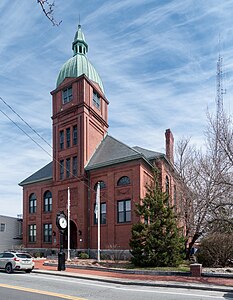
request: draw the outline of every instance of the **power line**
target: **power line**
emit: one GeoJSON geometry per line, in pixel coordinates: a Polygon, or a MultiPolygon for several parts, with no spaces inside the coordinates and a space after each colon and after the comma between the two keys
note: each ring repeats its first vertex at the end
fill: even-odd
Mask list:
{"type": "MultiPolygon", "coordinates": [[[[21,131],[30,139],[41,149],[48,155],[52,158],[52,161],[58,163],[60,167],[61,166],[63,165],[52,155],[45,149],[34,139],[20,126],[10,117],[3,111],[0,108],[0,112],[8,119],[21,131]]],[[[15,114],[19,117],[21,121],[25,124],[52,149],[53,149],[51,145],[27,122],[5,101],[2,97],[0,97],[1,101],[15,114]]],[[[70,171],[69,170],[69,174],[79,182],[81,182],[92,191],[96,193],[95,189],[91,188],[86,182],[81,179],[80,179],[70,171]]],[[[83,174],[83,178],[87,180],[89,179],[84,175],[83,174]]],[[[102,197],[102,199],[107,200],[107,198],[102,197]]],[[[108,202],[113,202],[111,201],[110,201],[108,198],[108,202]]],[[[65,168],[64,168],[65,170],[67,169],[65,168]]]]}
{"type": "Polygon", "coordinates": [[[15,114],[19,117],[21,121],[27,125],[35,134],[39,137],[52,149],[51,143],[50,145],[36,130],[35,130],[31,127],[29,123],[22,118],[10,105],[1,97],[0,96],[0,100],[15,114]]]}
{"type": "Polygon", "coordinates": [[[47,154],[51,157],[52,157],[50,153],[45,149],[35,140],[22,128],[12,119],[3,111],[0,108],[1,113],[7,117],[12,123],[26,135],[39,147],[47,154]]]}

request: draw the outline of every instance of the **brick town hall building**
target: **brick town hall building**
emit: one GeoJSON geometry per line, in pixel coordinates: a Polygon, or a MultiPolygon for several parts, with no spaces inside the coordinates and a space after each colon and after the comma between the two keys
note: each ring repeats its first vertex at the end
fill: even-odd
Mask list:
{"type": "Polygon", "coordinates": [[[173,165],[173,136],[169,129],[165,132],[166,144],[166,154],[156,152],[138,147],[129,147],[108,134],[108,101],[105,95],[101,79],[87,57],[88,46],[79,24],[72,46],[73,56],[62,67],[58,76],[56,89],[52,91],[53,153],[53,161],[20,183],[23,188],[23,243],[25,248],[58,250],[59,246],[59,232],[56,225],[56,216],[59,211],[67,211],[68,186],[70,190],[71,211],[70,220],[70,248],[85,251],[95,251],[97,247],[97,223],[94,212],[95,208],[96,188],[98,181],[101,186],[101,249],[106,250],[115,248],[125,250],[129,249],[129,240],[131,236],[131,225],[139,220],[135,213],[135,203],[139,202],[145,195],[145,185],[148,180],[153,177],[153,166],[157,166],[160,171],[161,187],[170,194],[172,204],[177,205],[178,185],[174,176],[175,172],[173,165]]]}

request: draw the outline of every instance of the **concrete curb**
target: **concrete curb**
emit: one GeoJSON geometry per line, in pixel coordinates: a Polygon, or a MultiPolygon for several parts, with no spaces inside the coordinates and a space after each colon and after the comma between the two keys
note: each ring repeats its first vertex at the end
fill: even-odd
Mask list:
{"type": "MultiPolygon", "coordinates": [[[[66,268],[77,269],[86,270],[90,270],[108,272],[123,274],[130,274],[143,275],[164,276],[191,276],[191,272],[171,271],[165,271],[145,270],[122,269],[110,268],[106,268],[94,266],[85,266],[69,264],[66,263],[66,268]]],[[[210,273],[202,272],[202,276],[205,277],[211,277],[220,278],[233,279],[233,274],[223,273],[210,273]]],[[[51,267],[57,266],[57,264],[49,263],[44,263],[45,266],[53,266],[51,267]]]]}
{"type": "Polygon", "coordinates": [[[233,287],[223,286],[219,286],[211,284],[206,285],[202,284],[194,283],[188,283],[168,281],[163,281],[165,282],[160,281],[154,282],[150,281],[138,280],[129,280],[118,278],[110,278],[102,276],[90,275],[82,275],[74,273],[68,272],[70,273],[63,273],[63,271],[50,271],[33,269],[33,273],[35,273],[48,275],[52,275],[61,277],[74,278],[101,282],[118,284],[127,285],[149,286],[153,287],[157,287],[180,288],[187,289],[206,290],[204,291],[210,290],[220,292],[229,292],[233,293],[233,287]]]}

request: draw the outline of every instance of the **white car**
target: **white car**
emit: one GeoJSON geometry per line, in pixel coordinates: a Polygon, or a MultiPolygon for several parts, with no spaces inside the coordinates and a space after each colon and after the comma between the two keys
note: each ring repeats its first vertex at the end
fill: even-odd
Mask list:
{"type": "Polygon", "coordinates": [[[25,271],[26,273],[30,273],[34,268],[34,264],[35,265],[32,257],[30,254],[21,252],[8,251],[6,252],[1,252],[0,255],[0,269],[6,269],[4,270],[8,273],[11,273],[16,270],[25,271]]]}

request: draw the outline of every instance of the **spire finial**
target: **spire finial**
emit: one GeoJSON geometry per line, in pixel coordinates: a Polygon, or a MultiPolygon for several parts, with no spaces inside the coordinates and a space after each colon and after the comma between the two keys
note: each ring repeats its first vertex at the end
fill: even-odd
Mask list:
{"type": "Polygon", "coordinates": [[[80,17],[80,13],[79,16],[78,28],[81,28],[80,17]]]}

